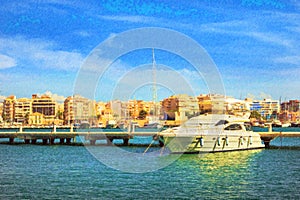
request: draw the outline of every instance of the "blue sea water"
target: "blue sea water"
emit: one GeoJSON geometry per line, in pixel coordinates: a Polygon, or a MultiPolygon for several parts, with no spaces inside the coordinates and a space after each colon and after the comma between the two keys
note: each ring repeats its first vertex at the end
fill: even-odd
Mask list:
{"type": "MultiPolygon", "coordinates": [[[[275,148],[267,149],[198,155],[181,155],[165,167],[145,173],[130,173],[114,169],[104,164],[90,153],[89,148],[85,146],[51,145],[27,145],[23,144],[9,145],[4,143],[0,144],[0,199],[133,199],[300,199],[300,138],[278,138],[270,143],[275,148]]],[[[134,148],[136,152],[144,152],[145,146],[137,147],[122,147],[96,146],[92,148],[104,148],[108,153],[113,152],[113,148],[121,148],[126,151],[130,151],[134,148]]],[[[141,164],[138,159],[130,167],[134,168],[141,164]]],[[[127,163],[128,157],[121,157],[121,162],[127,163]]],[[[161,150],[157,146],[151,150],[161,150]]],[[[149,166],[157,163],[148,163],[149,166]]]]}

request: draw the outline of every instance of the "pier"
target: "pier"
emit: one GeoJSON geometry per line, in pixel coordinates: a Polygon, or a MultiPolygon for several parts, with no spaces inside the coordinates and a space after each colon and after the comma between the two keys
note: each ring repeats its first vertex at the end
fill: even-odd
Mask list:
{"type": "Polygon", "coordinates": [[[135,135],[136,136],[154,136],[159,132],[135,132],[134,130],[114,131],[83,131],[85,130],[74,131],[72,127],[69,132],[63,132],[57,131],[55,126],[51,132],[35,131],[23,131],[21,126],[18,131],[12,132],[0,132],[0,138],[5,138],[9,139],[9,144],[13,144],[16,138],[23,140],[25,144],[36,144],[37,140],[41,140],[43,144],[55,144],[55,140],[59,140],[59,144],[71,144],[71,142],[75,142],[77,136],[81,136],[92,145],[95,145],[97,140],[106,140],[108,145],[111,145],[115,139],[119,139],[123,140],[123,145],[129,145],[129,139],[133,139],[135,135]]]}
{"type": "MultiPolygon", "coordinates": [[[[84,137],[84,140],[89,142],[91,145],[95,145],[97,140],[106,140],[107,144],[112,145],[114,140],[119,139],[123,140],[123,145],[129,145],[129,140],[134,138],[136,136],[146,136],[155,138],[160,135],[158,131],[147,131],[137,132],[134,128],[126,130],[112,131],[93,131],[75,130],[71,127],[69,132],[63,132],[57,131],[55,126],[51,132],[39,131],[24,131],[21,126],[18,131],[4,132],[0,132],[0,138],[4,138],[8,139],[10,144],[14,143],[16,138],[24,141],[25,144],[36,144],[38,140],[42,141],[42,144],[70,144],[75,142],[77,136],[84,137]],[[55,140],[59,140],[59,143],[55,143],[55,140]]],[[[269,129],[269,132],[258,132],[261,138],[264,143],[266,148],[270,148],[270,141],[278,137],[300,137],[300,132],[272,132],[272,129],[269,129]]],[[[158,140],[161,147],[164,145],[162,141],[163,140],[158,140]]]]}
{"type": "Polygon", "coordinates": [[[268,132],[258,132],[261,138],[265,145],[265,148],[270,148],[270,144],[271,140],[272,140],[278,137],[300,137],[300,132],[273,132],[272,127],[271,123],[270,125],[269,123],[268,132]]]}
{"type": "Polygon", "coordinates": [[[274,132],[270,131],[268,132],[257,132],[259,133],[261,138],[264,143],[266,148],[269,148],[270,146],[270,144],[271,140],[272,140],[278,137],[300,137],[300,132],[274,132]]]}

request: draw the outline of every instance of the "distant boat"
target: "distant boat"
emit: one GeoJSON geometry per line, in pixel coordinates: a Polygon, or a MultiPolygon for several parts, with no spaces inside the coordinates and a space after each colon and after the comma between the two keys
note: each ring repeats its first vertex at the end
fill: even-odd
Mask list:
{"type": "Polygon", "coordinates": [[[274,120],[272,123],[272,127],[282,127],[282,123],[278,120],[274,120]]]}
{"type": "Polygon", "coordinates": [[[161,127],[160,123],[156,122],[152,122],[154,123],[145,124],[143,128],[142,126],[142,129],[157,129],[161,128],[161,127]]]}
{"type": "Polygon", "coordinates": [[[298,122],[292,122],[291,125],[291,127],[300,127],[300,123],[298,122]]]}
{"type": "Polygon", "coordinates": [[[278,120],[276,120],[272,123],[272,127],[285,127],[283,128],[288,127],[292,126],[291,125],[291,123],[287,122],[283,123],[278,120]]]}
{"type": "Polygon", "coordinates": [[[291,125],[291,123],[287,122],[286,123],[282,123],[281,127],[290,127],[291,125]]]}

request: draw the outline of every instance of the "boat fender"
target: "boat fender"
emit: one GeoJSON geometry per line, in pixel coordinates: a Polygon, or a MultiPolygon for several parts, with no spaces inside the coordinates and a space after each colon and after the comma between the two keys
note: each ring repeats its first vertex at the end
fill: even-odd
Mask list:
{"type": "Polygon", "coordinates": [[[221,141],[220,140],[220,136],[219,138],[218,136],[217,141],[218,146],[220,146],[221,141]]]}
{"type": "Polygon", "coordinates": [[[243,139],[242,135],[239,139],[240,141],[240,145],[243,145],[243,139]]]}
{"type": "Polygon", "coordinates": [[[160,137],[156,134],[154,135],[153,136],[153,140],[158,140],[159,138],[160,137]]]}
{"type": "Polygon", "coordinates": [[[249,136],[249,143],[251,146],[253,141],[252,140],[252,136],[249,136]]]}
{"type": "Polygon", "coordinates": [[[225,139],[226,146],[228,146],[229,142],[228,136],[226,136],[225,139]]]}
{"type": "Polygon", "coordinates": [[[199,139],[200,145],[202,148],[204,144],[204,140],[203,137],[200,137],[199,139]]]}

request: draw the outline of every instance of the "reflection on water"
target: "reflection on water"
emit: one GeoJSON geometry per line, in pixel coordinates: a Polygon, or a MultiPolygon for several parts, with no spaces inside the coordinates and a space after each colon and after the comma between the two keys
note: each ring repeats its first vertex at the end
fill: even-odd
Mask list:
{"type": "Polygon", "coordinates": [[[254,155],[257,154],[263,150],[261,149],[257,150],[239,151],[230,152],[216,153],[212,154],[208,154],[204,156],[198,156],[200,157],[199,162],[203,162],[204,164],[205,165],[200,165],[201,170],[211,172],[209,171],[218,170],[223,171],[225,170],[235,172],[236,169],[248,167],[249,163],[254,155]]]}
{"type": "Polygon", "coordinates": [[[228,152],[215,153],[188,155],[184,155],[180,158],[179,162],[185,162],[190,161],[195,162],[197,167],[199,167],[202,173],[210,173],[213,171],[222,171],[227,170],[228,172],[229,168],[232,172],[235,172],[235,170],[240,168],[247,167],[254,156],[264,150],[260,149],[257,149],[259,150],[238,151],[228,152]]]}
{"type": "Polygon", "coordinates": [[[252,196],[251,191],[248,190],[253,187],[251,181],[249,181],[249,177],[253,176],[253,173],[251,169],[251,165],[255,165],[256,161],[264,150],[260,149],[261,150],[236,151],[232,152],[212,153],[207,154],[203,155],[196,155],[186,154],[182,156],[177,162],[179,169],[185,168],[185,170],[190,171],[190,177],[185,177],[185,179],[196,180],[202,187],[200,193],[205,196],[209,196],[222,197],[222,195],[233,198],[239,198],[248,196],[252,196]],[[211,191],[220,192],[220,194],[211,194],[211,191]]]}

